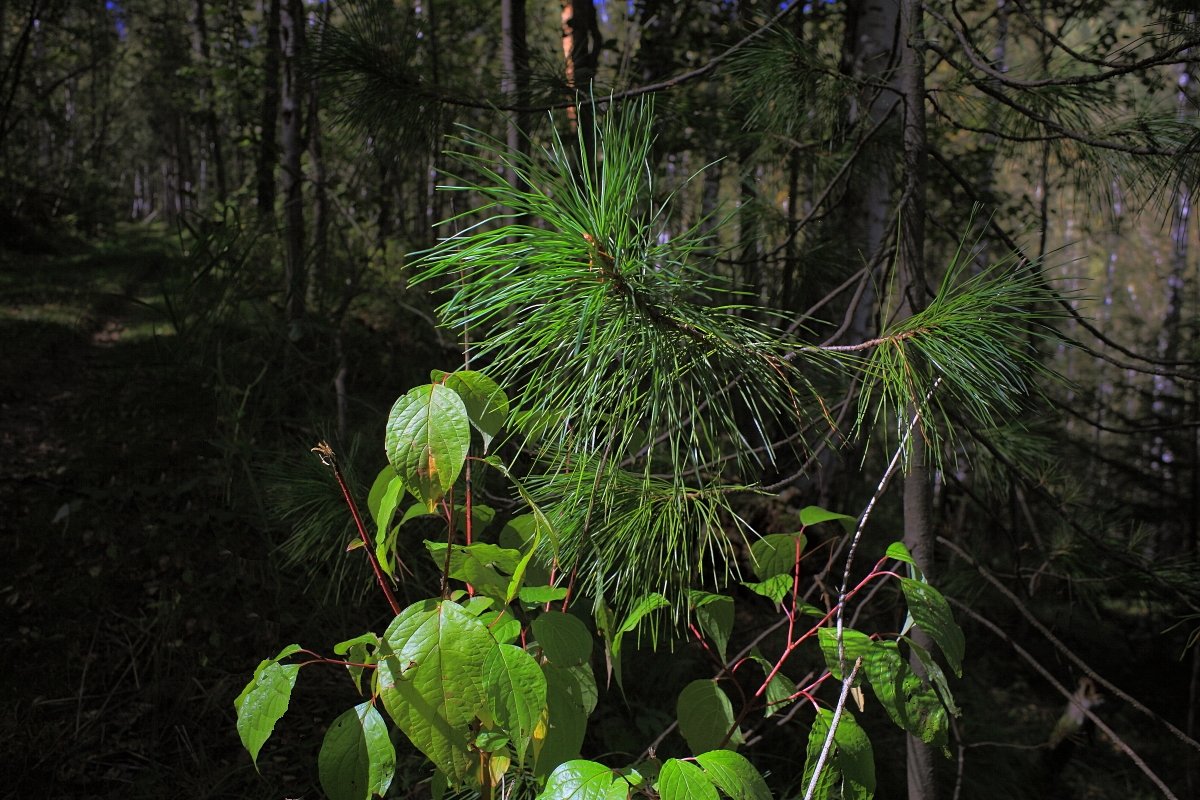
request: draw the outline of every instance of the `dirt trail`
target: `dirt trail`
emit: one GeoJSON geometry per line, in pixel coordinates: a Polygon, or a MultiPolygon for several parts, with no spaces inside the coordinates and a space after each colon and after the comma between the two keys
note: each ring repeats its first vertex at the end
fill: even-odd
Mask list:
{"type": "Polygon", "coordinates": [[[3,797],[192,797],[224,795],[234,786],[255,786],[247,759],[240,756],[228,701],[237,690],[239,658],[221,658],[242,648],[235,625],[249,618],[237,591],[252,571],[223,544],[246,525],[225,507],[221,479],[211,466],[219,455],[209,441],[215,412],[201,372],[180,362],[149,330],[151,312],[132,298],[151,292],[170,262],[161,247],[145,242],[123,251],[60,256],[0,255],[0,443],[4,450],[0,482],[0,636],[0,769],[3,797]]]}

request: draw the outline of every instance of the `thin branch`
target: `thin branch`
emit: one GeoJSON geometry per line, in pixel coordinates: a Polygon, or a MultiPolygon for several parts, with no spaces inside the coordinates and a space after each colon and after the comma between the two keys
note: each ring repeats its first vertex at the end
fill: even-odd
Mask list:
{"type": "Polygon", "coordinates": [[[1034,122],[1060,134],[1065,138],[1093,147],[1133,155],[1178,157],[1184,153],[1186,149],[1169,149],[1132,145],[1113,140],[1100,138],[1069,128],[1029,107],[1014,100],[1009,95],[977,77],[964,65],[953,58],[947,50],[932,42],[926,42],[924,46],[941,57],[952,67],[965,77],[976,89],[1034,122]]]}
{"type": "MultiPolygon", "coordinates": [[[[371,565],[377,582],[384,594],[394,614],[398,616],[402,610],[385,578],[378,560],[372,547],[356,504],[343,477],[332,447],[326,442],[322,441],[312,449],[326,466],[331,467],[344,499],[351,513],[368,559],[371,565]]],[[[397,559],[397,564],[406,570],[404,563],[397,559]]]]}
{"type": "Polygon", "coordinates": [[[837,727],[849,693],[850,688],[862,663],[861,655],[856,660],[850,673],[842,683],[842,689],[834,711],[830,726],[814,769],[813,775],[808,786],[805,796],[805,800],[810,800],[813,796],[826,760],[832,748],[837,727]]]}
{"type": "Polygon", "coordinates": [[[1061,641],[1051,633],[1013,592],[959,546],[943,537],[937,537],[938,543],[949,549],[976,569],[982,577],[1008,599],[1028,622],[1035,628],[1061,653],[1081,670],[1111,693],[1129,705],[1168,729],[1177,739],[1200,752],[1200,743],[1158,715],[1143,704],[1100,675],[1061,641]]]}
{"type": "MultiPolygon", "coordinates": [[[[962,612],[969,616],[998,636],[1062,695],[1070,701],[1074,694],[1059,682],[1035,657],[1025,650],[997,625],[976,612],[967,605],[953,597],[948,596],[947,600],[962,612]]],[[[1077,705],[1084,715],[1109,737],[1112,742],[1153,782],[1168,800],[1178,800],[1178,798],[1134,750],[1111,728],[1090,709],[1083,705],[1077,705]]]]}
{"type": "Polygon", "coordinates": [[[968,24],[961,15],[955,2],[951,2],[951,8],[959,25],[955,25],[932,8],[926,5],[927,13],[955,34],[971,64],[989,77],[1002,84],[1021,89],[1030,89],[1061,86],[1076,86],[1102,82],[1134,72],[1156,67],[1180,63],[1190,63],[1193,59],[1173,60],[1175,56],[1199,44],[1200,39],[1189,40],[1180,45],[1141,60],[1090,75],[1081,75],[1033,80],[1025,80],[1014,78],[990,66],[979,52],[967,33],[968,24]]]}

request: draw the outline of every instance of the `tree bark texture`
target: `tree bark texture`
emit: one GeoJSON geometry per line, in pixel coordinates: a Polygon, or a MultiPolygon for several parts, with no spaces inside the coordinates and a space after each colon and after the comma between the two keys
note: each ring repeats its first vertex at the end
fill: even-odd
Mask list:
{"type": "Polygon", "coordinates": [[[305,226],[303,196],[303,173],[302,158],[305,147],[302,134],[303,110],[303,82],[300,75],[299,59],[302,52],[304,31],[304,11],[302,0],[283,0],[284,4],[281,9],[280,42],[282,57],[281,125],[283,157],[285,271],[285,316],[293,326],[292,335],[300,333],[296,327],[305,314],[306,288],[305,251],[305,226]]]}
{"type": "MultiPolygon", "coordinates": [[[[920,0],[900,0],[900,52],[899,83],[903,107],[903,156],[904,178],[899,210],[900,228],[898,247],[898,287],[902,294],[898,310],[902,317],[918,313],[926,305],[926,284],[924,263],[926,187],[925,180],[926,146],[924,62],[921,46],[923,31],[920,0]]],[[[904,484],[904,542],[927,579],[934,580],[934,533],[932,525],[931,480],[923,421],[918,421],[910,438],[911,448],[904,484]]],[[[935,753],[931,746],[911,734],[907,737],[907,783],[909,800],[936,800],[937,790],[933,768],[935,753]]],[[[913,633],[914,641],[928,649],[934,645],[928,634],[918,628],[913,633]]],[[[915,671],[922,676],[925,670],[914,654],[909,661],[915,671]]]]}
{"type": "Polygon", "coordinates": [[[267,6],[265,10],[266,32],[264,40],[265,51],[263,81],[263,96],[260,119],[261,138],[259,142],[256,181],[258,219],[264,228],[273,228],[275,224],[275,170],[278,159],[277,125],[280,101],[280,34],[281,0],[266,0],[267,6]]]}

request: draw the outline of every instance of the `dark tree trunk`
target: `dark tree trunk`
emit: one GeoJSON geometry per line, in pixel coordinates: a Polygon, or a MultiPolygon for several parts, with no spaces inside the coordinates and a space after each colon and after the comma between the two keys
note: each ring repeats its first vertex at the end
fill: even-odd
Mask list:
{"type": "Polygon", "coordinates": [[[197,66],[203,76],[201,83],[201,95],[199,101],[207,141],[206,148],[212,160],[216,186],[217,199],[224,200],[227,196],[227,177],[221,138],[220,127],[215,102],[216,93],[211,71],[212,67],[206,19],[205,0],[195,0],[193,19],[193,49],[198,62],[197,66]]]}
{"type": "Polygon", "coordinates": [[[278,159],[277,126],[280,101],[280,36],[281,0],[266,0],[266,29],[264,41],[265,51],[263,79],[263,95],[260,119],[261,138],[259,142],[256,178],[258,218],[264,228],[275,228],[275,199],[276,195],[275,170],[278,159]]]}
{"type": "MultiPolygon", "coordinates": [[[[561,14],[566,83],[569,90],[577,94],[589,95],[592,82],[596,74],[602,42],[595,9],[592,0],[563,0],[561,14]]],[[[590,165],[595,163],[594,115],[591,100],[568,107],[568,115],[573,133],[581,137],[582,148],[586,162],[590,165]]]]}
{"type": "MultiPolygon", "coordinates": [[[[900,299],[899,310],[902,317],[918,313],[926,305],[926,282],[924,262],[925,218],[925,175],[926,145],[924,67],[923,53],[919,48],[923,30],[920,0],[900,0],[900,54],[899,81],[903,105],[903,154],[904,177],[899,209],[900,231],[898,259],[900,299]]],[[[910,438],[911,450],[904,485],[904,542],[928,580],[934,580],[934,535],[931,510],[931,477],[923,421],[918,421],[910,438]]],[[[935,754],[931,746],[911,734],[907,738],[907,779],[909,800],[936,800],[937,790],[933,770],[935,754]]],[[[918,628],[913,633],[914,641],[929,650],[933,644],[928,634],[918,628]]],[[[909,661],[918,675],[925,672],[915,653],[909,661]]]]}
{"type": "MultiPolygon", "coordinates": [[[[501,89],[508,101],[520,107],[528,104],[529,56],[526,38],[526,15],[525,0],[501,0],[502,51],[501,55],[503,76],[501,89]]],[[[511,154],[526,153],[528,148],[524,134],[528,132],[528,113],[518,111],[509,113],[506,124],[506,143],[511,154]]],[[[515,187],[519,181],[518,176],[510,170],[506,177],[515,187]]]]}
{"type": "Polygon", "coordinates": [[[306,291],[305,247],[306,241],[303,196],[302,156],[305,148],[302,135],[303,109],[303,84],[299,72],[299,58],[303,48],[304,26],[304,11],[302,0],[284,0],[280,20],[280,47],[282,54],[281,117],[283,160],[285,272],[285,312],[294,336],[300,333],[298,325],[305,315],[306,291]]]}

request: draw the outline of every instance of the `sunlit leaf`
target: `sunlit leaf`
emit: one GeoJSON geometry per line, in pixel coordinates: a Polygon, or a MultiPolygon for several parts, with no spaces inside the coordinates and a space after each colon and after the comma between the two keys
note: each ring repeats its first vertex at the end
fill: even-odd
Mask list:
{"type": "Polygon", "coordinates": [[[701,768],[692,763],[675,759],[669,759],[664,762],[660,771],[657,785],[659,797],[663,800],[719,800],[719,795],[711,780],[701,768]]]}
{"type": "Polygon", "coordinates": [[[259,752],[272,733],[275,725],[288,709],[291,694],[301,665],[297,664],[282,665],[277,662],[301,650],[298,644],[286,646],[275,658],[262,660],[250,681],[234,701],[237,717],[237,729],[243,745],[250,754],[256,766],[259,752]]]}
{"type": "Polygon", "coordinates": [[[385,435],[385,444],[389,461],[409,489],[432,511],[438,501],[450,490],[465,463],[470,441],[470,423],[464,403],[456,392],[440,384],[429,384],[411,390],[396,401],[389,414],[385,435]]]}

